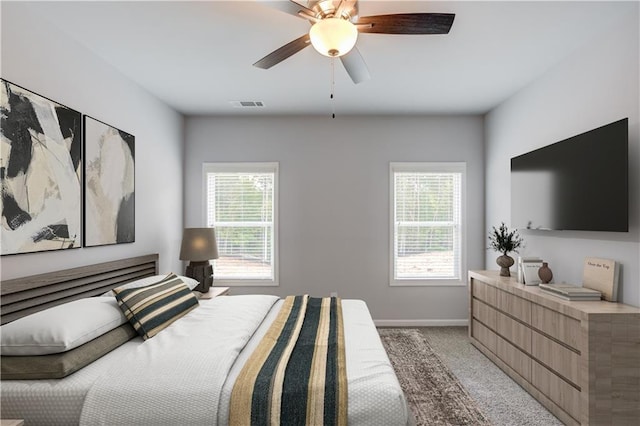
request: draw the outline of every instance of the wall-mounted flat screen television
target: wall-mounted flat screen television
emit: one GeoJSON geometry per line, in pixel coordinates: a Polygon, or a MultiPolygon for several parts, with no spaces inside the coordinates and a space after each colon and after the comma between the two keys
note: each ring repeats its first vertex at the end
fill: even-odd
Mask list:
{"type": "Polygon", "coordinates": [[[511,226],[520,229],[567,230],[628,232],[628,207],[629,203],[628,174],[628,120],[626,118],[527,153],[511,159],[511,226]]]}

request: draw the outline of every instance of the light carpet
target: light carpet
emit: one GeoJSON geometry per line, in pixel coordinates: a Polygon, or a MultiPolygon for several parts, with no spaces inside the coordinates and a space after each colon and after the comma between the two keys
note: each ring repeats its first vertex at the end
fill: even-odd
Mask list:
{"type": "Polygon", "coordinates": [[[559,420],[471,344],[469,340],[467,327],[420,327],[420,331],[426,338],[432,349],[458,379],[494,426],[563,426],[559,420]]]}

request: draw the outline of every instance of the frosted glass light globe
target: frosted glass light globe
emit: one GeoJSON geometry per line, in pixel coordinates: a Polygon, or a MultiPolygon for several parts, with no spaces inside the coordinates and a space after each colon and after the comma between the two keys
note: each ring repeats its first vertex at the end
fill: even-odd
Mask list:
{"type": "Polygon", "coordinates": [[[357,40],[358,32],[356,27],[350,22],[344,19],[336,18],[326,18],[315,23],[311,28],[309,33],[312,45],[320,54],[330,57],[338,57],[346,54],[353,48],[357,40]]]}

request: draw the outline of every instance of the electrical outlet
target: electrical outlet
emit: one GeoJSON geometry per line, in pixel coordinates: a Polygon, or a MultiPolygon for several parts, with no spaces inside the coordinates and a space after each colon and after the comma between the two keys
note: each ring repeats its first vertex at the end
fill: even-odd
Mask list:
{"type": "Polygon", "coordinates": [[[336,297],[336,298],[338,297],[338,293],[336,292],[331,292],[330,295],[330,297],[336,297]]]}

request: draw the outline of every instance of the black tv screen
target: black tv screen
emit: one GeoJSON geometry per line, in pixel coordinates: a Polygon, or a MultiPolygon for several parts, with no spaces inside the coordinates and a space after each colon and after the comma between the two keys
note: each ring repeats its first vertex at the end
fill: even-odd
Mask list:
{"type": "Polygon", "coordinates": [[[626,118],[511,159],[511,226],[520,229],[569,230],[628,232],[628,120],[626,118]]]}

